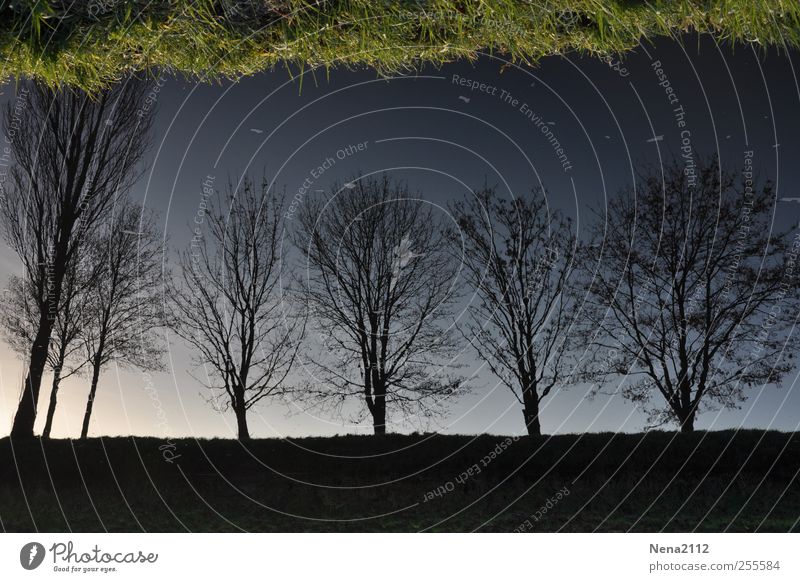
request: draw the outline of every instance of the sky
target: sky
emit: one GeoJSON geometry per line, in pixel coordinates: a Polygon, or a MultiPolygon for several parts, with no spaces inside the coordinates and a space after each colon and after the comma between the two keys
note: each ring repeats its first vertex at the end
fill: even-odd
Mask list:
{"type": "MultiPolygon", "coordinates": [[[[190,225],[201,208],[204,181],[218,188],[245,175],[270,178],[290,203],[304,182],[321,190],[359,174],[388,172],[423,192],[447,220],[447,205],[486,183],[520,196],[536,186],[546,189],[548,204],[573,217],[579,236],[585,234],[595,209],[631,181],[635,166],[677,156],[687,141],[698,155],[719,155],[724,165],[741,166],[746,151],[753,151],[754,167],[777,186],[776,198],[798,196],[800,127],[797,53],[717,44],[711,38],[694,36],[650,42],[621,57],[606,60],[570,55],[544,58],[536,67],[519,66],[492,55],[386,78],[368,70],[317,70],[298,75],[279,68],[238,81],[208,84],[166,75],[152,80],[150,96],[142,107],[157,106],[152,148],[132,197],[159,212],[159,225],[173,250],[188,247],[191,237],[190,225]]],[[[233,413],[218,413],[207,401],[209,395],[195,379],[202,370],[193,365],[187,346],[172,333],[164,332],[169,345],[166,371],[153,373],[119,369],[112,362],[104,372],[96,397],[90,435],[128,435],[230,437],[237,431],[233,413]]],[[[523,434],[522,409],[508,389],[482,370],[472,393],[448,405],[448,415],[425,423],[412,419],[389,426],[397,431],[431,430],[449,433],[523,434]]],[[[640,431],[647,425],[644,412],[615,393],[587,397],[591,386],[574,384],[545,399],[541,415],[543,432],[551,434],[591,431],[640,431]]],[[[800,422],[800,389],[793,374],[781,387],[753,388],[740,409],[704,413],[696,423],[699,429],[753,427],[795,430],[800,422]]],[[[330,417],[292,403],[265,403],[249,412],[251,435],[266,437],[370,433],[369,421],[354,423],[354,416],[330,417]]],[[[25,372],[23,362],[4,344],[0,348],[0,436],[9,432],[25,372]]],[[[52,436],[78,436],[88,389],[88,377],[63,382],[52,436]]],[[[774,228],[795,230],[800,220],[800,203],[776,201],[774,228]]],[[[5,245],[0,250],[0,285],[21,268],[17,259],[5,245]]],[[[42,429],[49,391],[48,377],[44,378],[37,429],[42,429]]],[[[479,370],[476,354],[465,348],[458,359],[471,370],[479,370]]],[[[0,101],[13,99],[15,85],[3,86],[0,101]]],[[[289,217],[282,226],[287,239],[294,227],[289,217]]],[[[298,196],[298,212],[302,212],[303,196],[298,196]]]]}

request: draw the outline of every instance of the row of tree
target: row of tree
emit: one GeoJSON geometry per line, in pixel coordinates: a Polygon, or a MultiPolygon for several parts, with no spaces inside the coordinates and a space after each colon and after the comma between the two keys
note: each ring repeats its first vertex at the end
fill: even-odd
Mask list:
{"type": "Polygon", "coordinates": [[[7,128],[15,121],[21,128],[10,141],[15,162],[8,176],[0,211],[4,239],[21,260],[22,272],[9,281],[2,307],[2,321],[8,343],[24,357],[28,368],[12,429],[12,436],[32,436],[44,371],[49,365],[54,377],[44,434],[49,435],[61,380],[91,367],[91,383],[81,435],[86,436],[102,366],[113,360],[149,366],[152,343],[147,339],[152,330],[131,324],[158,307],[156,284],[161,259],[154,237],[138,237],[139,228],[151,228],[147,214],[128,201],[128,193],[139,176],[139,165],[148,148],[152,116],[136,114],[144,99],[146,85],[133,80],[96,97],[66,89],[58,91],[31,82],[27,102],[16,108],[10,102],[3,115],[7,128]]]}
{"type": "Polygon", "coordinates": [[[248,439],[247,411],[264,400],[287,397],[337,412],[355,398],[379,435],[393,418],[437,414],[451,398],[470,390],[475,381],[459,373],[458,353],[469,349],[519,400],[528,434],[540,435],[542,401],[568,385],[589,381],[597,390],[617,384],[624,395],[649,410],[652,427],[672,422],[689,432],[703,407],[737,406],[749,385],[778,384],[793,368],[797,337],[791,333],[799,304],[796,280],[797,239],[770,230],[775,197],[769,183],[757,186],[750,176],[723,170],[713,161],[701,162],[697,180],[691,184],[678,164],[641,172],[635,189],[621,191],[600,213],[588,241],[579,243],[570,220],[548,207],[544,191],[504,197],[487,185],[450,209],[457,226],[447,225],[422,195],[388,176],[358,176],[319,197],[305,200],[296,222],[284,218],[282,195],[248,177],[213,196],[173,274],[166,267],[166,248],[156,233],[154,215],[127,199],[147,146],[152,112],[140,115],[146,84],[132,80],[97,98],[35,86],[23,122],[27,131],[12,143],[16,160],[2,208],[4,235],[23,263],[22,275],[10,278],[1,318],[9,344],[27,360],[28,370],[11,436],[32,437],[43,373],[49,365],[54,377],[44,434],[49,437],[60,381],[87,370],[92,377],[81,436],[86,437],[101,370],[110,362],[157,370],[166,345],[157,330],[172,329],[188,344],[218,407],[235,412],[239,438],[248,439]],[[302,276],[287,275],[287,241],[303,260],[302,276]]]}
{"type": "MultiPolygon", "coordinates": [[[[102,369],[111,362],[146,370],[160,370],[163,349],[156,332],[165,322],[162,306],[162,248],[153,229],[154,224],[140,208],[123,199],[112,209],[107,220],[86,236],[65,270],[58,306],[51,314],[53,324],[46,364],[52,374],[52,384],[42,437],[50,437],[61,381],[88,371],[89,391],[80,436],[86,438],[102,369]]],[[[37,302],[38,292],[29,279],[15,275],[10,278],[0,310],[0,323],[5,331],[7,342],[19,355],[26,356],[36,340],[41,304],[37,302]]]]}

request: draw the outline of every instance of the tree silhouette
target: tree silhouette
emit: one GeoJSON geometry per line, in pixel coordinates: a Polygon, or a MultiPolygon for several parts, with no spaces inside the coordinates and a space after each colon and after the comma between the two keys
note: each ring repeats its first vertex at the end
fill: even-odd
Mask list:
{"type": "Polygon", "coordinates": [[[124,199],[115,206],[112,214],[90,239],[88,259],[100,271],[91,289],[82,339],[92,372],[89,392],[80,437],[86,439],[102,368],[113,360],[119,365],[145,370],[161,369],[164,344],[157,335],[158,329],[166,324],[162,295],[164,282],[162,265],[163,251],[152,213],[124,199]]]}
{"type": "Polygon", "coordinates": [[[441,228],[429,205],[409,192],[408,186],[384,176],[380,178],[356,178],[341,188],[336,184],[329,196],[307,201],[301,216],[296,244],[306,259],[308,271],[303,293],[319,331],[325,338],[323,349],[310,364],[317,379],[306,388],[306,396],[318,402],[340,405],[352,397],[360,398],[372,418],[374,434],[386,433],[387,410],[394,409],[406,414],[433,414],[443,399],[464,390],[461,379],[450,375],[455,344],[452,331],[443,326],[454,298],[452,287],[458,266],[448,256],[441,228]],[[327,355],[338,356],[333,362],[327,355]]]}
{"type": "Polygon", "coordinates": [[[106,214],[115,196],[126,193],[138,176],[136,168],[147,148],[151,115],[137,115],[146,87],[142,82],[128,80],[108,91],[91,96],[80,91],[64,88],[54,89],[35,83],[21,84],[28,94],[24,104],[8,103],[3,120],[8,128],[14,124],[20,127],[11,143],[15,163],[9,173],[6,193],[0,209],[4,238],[21,260],[28,293],[37,319],[33,341],[29,347],[28,369],[11,433],[12,437],[32,437],[42,377],[48,358],[50,340],[61,298],[67,268],[81,247],[81,242],[106,214]]]}
{"type": "MultiPolygon", "coordinates": [[[[49,438],[58,399],[58,392],[62,381],[81,372],[88,361],[83,356],[80,335],[84,325],[87,305],[88,289],[91,284],[91,272],[73,263],[67,269],[64,282],[61,305],[57,311],[56,318],[53,328],[48,356],[47,365],[53,374],[51,390],[45,425],[42,434],[42,438],[49,438]]],[[[10,347],[22,357],[28,356],[30,345],[34,341],[38,319],[38,307],[32,302],[33,293],[27,287],[30,283],[18,276],[12,276],[8,283],[3,301],[0,305],[0,323],[5,333],[5,338],[10,347]]]]}
{"type": "Polygon", "coordinates": [[[594,238],[586,253],[588,340],[592,340],[596,349],[585,369],[586,378],[603,385],[618,375],[624,375],[623,392],[629,399],[644,405],[654,426],[675,421],[685,433],[693,430],[697,414],[704,407],[734,407],[745,398],[746,386],[778,383],[794,366],[792,359],[798,340],[788,332],[797,309],[798,292],[793,273],[799,241],[795,238],[793,254],[785,255],[790,242],[786,235],[772,234],[771,223],[774,195],[770,183],[761,186],[745,172],[740,175],[719,168],[716,162],[699,160],[696,185],[692,185],[677,161],[659,170],[642,170],[637,188],[627,188],[611,201],[594,228],[594,238]]]}
{"type": "Polygon", "coordinates": [[[492,372],[508,387],[523,406],[523,417],[529,435],[541,435],[540,402],[564,382],[571,372],[571,312],[575,304],[569,284],[577,243],[569,221],[547,207],[547,201],[543,193],[535,191],[528,196],[508,200],[498,197],[493,188],[483,187],[465,201],[457,203],[451,209],[459,229],[449,232],[450,246],[463,263],[465,277],[475,292],[462,332],[492,372]]]}
{"type": "Polygon", "coordinates": [[[222,409],[232,408],[235,413],[239,440],[250,439],[246,412],[264,399],[281,395],[287,388],[284,383],[293,365],[305,323],[293,315],[283,300],[280,284],[284,275],[278,227],[282,207],[278,199],[269,189],[265,178],[259,188],[246,176],[237,190],[230,183],[225,194],[218,192],[206,211],[200,226],[196,226],[190,248],[182,253],[178,279],[170,293],[173,303],[174,329],[194,350],[194,362],[205,367],[208,379],[202,382],[208,389],[223,390],[227,396],[222,409]]]}

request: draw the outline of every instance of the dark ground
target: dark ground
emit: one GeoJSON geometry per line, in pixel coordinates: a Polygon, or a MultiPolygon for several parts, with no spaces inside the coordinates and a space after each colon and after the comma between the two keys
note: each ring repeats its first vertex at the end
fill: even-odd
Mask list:
{"type": "Polygon", "coordinates": [[[494,436],[389,435],[252,441],[246,449],[237,441],[137,438],[11,442],[8,438],[0,440],[0,521],[5,531],[395,531],[513,531],[520,528],[530,531],[800,531],[800,433],[725,431],[684,435],[662,432],[632,435],[590,434],[508,440],[494,436]],[[511,442],[505,450],[497,444],[511,442]]]}

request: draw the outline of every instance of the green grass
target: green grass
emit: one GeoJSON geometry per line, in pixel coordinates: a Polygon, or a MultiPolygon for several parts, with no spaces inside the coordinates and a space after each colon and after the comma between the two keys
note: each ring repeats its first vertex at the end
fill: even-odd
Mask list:
{"type": "Polygon", "coordinates": [[[530,64],[545,56],[573,51],[594,54],[618,53],[634,47],[643,39],[689,31],[710,33],[725,41],[757,43],[764,46],[795,47],[800,40],[800,4],[795,0],[563,0],[470,0],[239,0],[236,12],[230,9],[238,0],[45,0],[0,0],[0,78],[36,77],[52,84],[66,83],[94,91],[133,70],[167,70],[206,80],[243,77],[280,64],[296,72],[307,67],[369,66],[386,73],[415,67],[423,61],[438,64],[460,58],[474,58],[479,50],[503,54],[516,61],[530,64]]]}
{"type": "Polygon", "coordinates": [[[505,437],[492,436],[405,435],[255,440],[245,449],[235,440],[174,440],[175,461],[169,464],[161,453],[167,442],[151,438],[125,438],[14,442],[0,440],[0,520],[7,531],[414,531],[513,531],[529,520],[531,531],[797,531],[800,514],[800,434],[756,431],[684,434],[655,432],[635,435],[590,434],[518,439],[478,472],[459,481],[459,477],[485,458],[505,437]],[[537,521],[531,517],[564,487],[569,490],[537,521]],[[429,494],[441,487],[451,490],[441,495],[429,494]]]}

